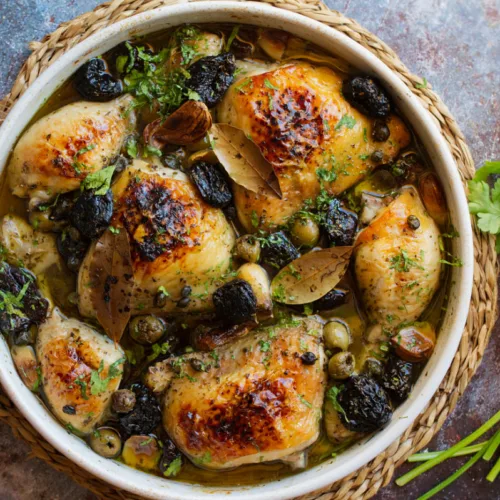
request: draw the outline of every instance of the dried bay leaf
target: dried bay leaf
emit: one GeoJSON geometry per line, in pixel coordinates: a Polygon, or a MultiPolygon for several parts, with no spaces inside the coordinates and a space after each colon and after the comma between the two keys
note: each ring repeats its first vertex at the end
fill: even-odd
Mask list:
{"type": "Polygon", "coordinates": [[[218,159],[228,174],[235,183],[255,193],[268,192],[271,196],[273,193],[281,199],[282,195],[278,180],[271,164],[265,159],[257,146],[239,129],[230,125],[221,123],[213,125],[210,131],[213,149],[218,159]]]}
{"type": "Polygon", "coordinates": [[[304,304],[312,302],[322,297],[336,286],[346,272],[353,247],[334,247],[308,253],[290,263],[277,274],[271,284],[272,297],[275,301],[286,304],[304,304]]]}
{"type": "Polygon", "coordinates": [[[109,229],[98,239],[89,267],[89,275],[91,282],[91,300],[96,312],[96,317],[108,336],[116,342],[119,342],[131,315],[130,303],[133,287],[133,270],[129,239],[126,229],[121,228],[118,233],[112,233],[109,229]]]}

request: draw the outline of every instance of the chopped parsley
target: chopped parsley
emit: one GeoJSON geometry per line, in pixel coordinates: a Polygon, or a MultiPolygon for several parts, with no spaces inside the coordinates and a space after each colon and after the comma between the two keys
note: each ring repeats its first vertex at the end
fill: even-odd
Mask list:
{"type": "Polygon", "coordinates": [[[127,140],[126,145],[126,150],[128,155],[132,158],[137,158],[138,154],[138,145],[137,140],[135,137],[131,137],[127,140]]]}
{"type": "Polygon", "coordinates": [[[182,457],[179,456],[172,461],[167,468],[164,473],[165,476],[170,477],[174,477],[178,475],[181,469],[182,465],[182,457]]]}
{"type": "Polygon", "coordinates": [[[234,26],[231,33],[228,38],[225,48],[226,51],[229,51],[234,40],[238,34],[240,27],[241,26],[237,25],[235,26],[234,26]]]}
{"type": "Polygon", "coordinates": [[[88,175],[81,183],[81,189],[82,191],[86,189],[89,190],[93,189],[96,195],[105,195],[108,191],[110,189],[112,177],[115,169],[113,165],[88,175]]]}
{"type": "Polygon", "coordinates": [[[92,371],[90,378],[90,392],[92,395],[96,395],[100,394],[106,390],[110,381],[114,378],[118,377],[122,373],[118,367],[121,364],[126,361],[126,358],[121,358],[116,361],[109,366],[108,372],[108,376],[103,379],[101,378],[101,374],[104,368],[104,362],[105,361],[101,360],[99,367],[97,371],[92,371]]]}
{"type": "Polygon", "coordinates": [[[274,90],[280,90],[279,88],[275,86],[266,78],[264,81],[264,85],[269,89],[274,90]]]}
{"type": "Polygon", "coordinates": [[[341,385],[339,386],[332,386],[328,391],[326,395],[328,401],[329,400],[332,404],[332,405],[335,410],[343,415],[346,421],[349,421],[346,414],[344,409],[342,407],[338,401],[338,396],[344,387],[345,386],[341,385]]]}
{"type": "Polygon", "coordinates": [[[422,83],[417,83],[415,84],[415,88],[420,89],[424,89],[428,87],[428,82],[426,78],[424,77],[423,76],[422,83]]]}
{"type": "Polygon", "coordinates": [[[394,269],[397,272],[409,272],[413,268],[417,268],[421,270],[425,269],[420,265],[419,265],[415,259],[410,258],[407,251],[403,249],[400,253],[390,259],[391,263],[390,269],[394,269]]]}
{"type": "Polygon", "coordinates": [[[356,123],[356,120],[352,117],[348,115],[343,115],[339,122],[336,124],[335,129],[336,131],[341,129],[344,126],[349,129],[352,129],[356,123]]]}

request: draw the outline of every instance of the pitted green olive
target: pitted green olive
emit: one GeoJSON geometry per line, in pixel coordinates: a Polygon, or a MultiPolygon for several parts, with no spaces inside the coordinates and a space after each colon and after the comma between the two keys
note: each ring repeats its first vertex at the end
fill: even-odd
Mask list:
{"type": "Polygon", "coordinates": [[[347,351],[348,352],[340,352],[334,355],[330,360],[328,366],[328,370],[331,377],[338,380],[342,380],[346,379],[352,375],[354,371],[355,365],[355,358],[353,354],[347,351]]]}
{"type": "Polygon", "coordinates": [[[297,246],[312,247],[318,243],[320,236],[320,229],[317,223],[309,218],[297,218],[293,223],[290,230],[293,243],[297,246]]]}
{"type": "Polygon", "coordinates": [[[89,444],[93,451],[106,458],[115,458],[121,453],[122,443],[119,433],[114,429],[110,427],[101,427],[92,434],[89,440],[89,444]]]}
{"type": "Polygon", "coordinates": [[[132,339],[141,344],[146,345],[153,344],[159,341],[166,331],[166,325],[164,320],[154,315],[135,316],[131,321],[129,327],[130,335],[132,339]]]}
{"type": "Polygon", "coordinates": [[[234,250],[236,257],[247,262],[254,263],[258,262],[260,257],[260,244],[257,238],[252,235],[245,235],[237,239],[234,250]]]}
{"type": "Polygon", "coordinates": [[[324,330],[324,340],[326,348],[332,351],[336,351],[338,350],[343,351],[347,350],[351,341],[350,334],[348,327],[346,324],[337,320],[332,320],[325,325],[324,330]]]}

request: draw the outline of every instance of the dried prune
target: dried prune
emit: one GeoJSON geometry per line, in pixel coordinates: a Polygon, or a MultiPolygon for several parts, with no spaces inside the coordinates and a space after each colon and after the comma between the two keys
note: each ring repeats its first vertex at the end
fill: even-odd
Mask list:
{"type": "Polygon", "coordinates": [[[300,257],[300,253],[284,232],[280,231],[268,236],[265,240],[261,242],[261,261],[277,269],[281,269],[294,260],[300,257]]]}
{"type": "Polygon", "coordinates": [[[388,116],[391,110],[391,101],[378,81],[373,78],[366,76],[356,76],[351,78],[344,80],[342,90],[343,95],[348,102],[362,113],[373,118],[383,118],[388,116]]]}
{"type": "Polygon", "coordinates": [[[26,269],[9,265],[7,262],[1,262],[0,267],[0,332],[5,333],[11,333],[15,334],[28,329],[31,324],[38,324],[42,322],[46,316],[48,307],[48,302],[41,295],[36,285],[36,279],[34,275],[26,269]]]}
{"type": "Polygon", "coordinates": [[[50,211],[49,220],[57,222],[66,221],[72,208],[74,204],[74,197],[73,193],[67,193],[59,196],[50,211]]]}
{"type": "Polygon", "coordinates": [[[340,391],[337,397],[338,402],[343,411],[339,413],[341,419],[346,428],[355,432],[373,432],[389,422],[392,416],[392,409],[390,405],[388,396],[382,387],[373,379],[364,375],[350,377],[346,382],[344,386],[340,391]]]}
{"type": "Polygon", "coordinates": [[[227,283],[216,290],[213,295],[213,300],[217,317],[226,324],[231,325],[235,325],[243,323],[250,320],[255,317],[257,305],[257,301],[254,293],[249,283],[241,279],[236,279],[227,283]]]}
{"type": "Polygon", "coordinates": [[[210,56],[202,58],[193,64],[189,69],[191,77],[188,81],[188,85],[190,89],[198,93],[202,101],[209,107],[215,106],[222,98],[233,81],[236,68],[236,62],[234,54],[228,52],[215,56],[210,56]]]}
{"type": "Polygon", "coordinates": [[[70,222],[86,237],[90,239],[96,239],[106,230],[109,225],[113,212],[113,197],[110,189],[104,196],[97,195],[91,190],[84,190],[77,199],[70,213],[70,222]]]}
{"type": "Polygon", "coordinates": [[[233,197],[229,181],[225,173],[219,164],[210,164],[206,162],[197,162],[189,171],[191,179],[198,189],[203,200],[210,205],[216,208],[222,208],[228,206],[231,202],[233,197]]]}
{"type": "Polygon", "coordinates": [[[391,356],[385,366],[384,372],[380,380],[382,385],[394,401],[400,403],[406,400],[411,392],[413,380],[413,371],[414,365],[395,356],[391,356]]]}
{"type": "Polygon", "coordinates": [[[93,58],[79,68],[75,75],[74,85],[79,94],[85,99],[90,101],[103,102],[109,101],[121,95],[123,91],[123,86],[120,80],[115,79],[107,70],[106,64],[104,60],[99,58],[93,58]]]}
{"type": "Polygon", "coordinates": [[[67,266],[71,271],[78,272],[80,266],[86,253],[90,243],[90,241],[84,237],[75,227],[69,227],[59,234],[57,240],[57,247],[60,254],[63,258],[67,266]]]}
{"type": "Polygon", "coordinates": [[[339,200],[335,199],[330,202],[323,225],[327,235],[330,246],[349,246],[353,243],[357,228],[358,222],[358,218],[355,213],[345,209],[341,206],[339,200]]]}
{"type": "Polygon", "coordinates": [[[136,400],[134,407],[130,412],[119,416],[119,425],[122,436],[126,439],[132,435],[148,435],[156,429],[161,420],[161,411],[158,402],[152,392],[145,386],[141,383],[131,384],[129,389],[134,392],[136,400]]]}
{"type": "Polygon", "coordinates": [[[346,303],[349,295],[349,290],[339,289],[335,288],[319,299],[313,303],[313,310],[318,311],[330,310],[340,306],[346,303]]]}

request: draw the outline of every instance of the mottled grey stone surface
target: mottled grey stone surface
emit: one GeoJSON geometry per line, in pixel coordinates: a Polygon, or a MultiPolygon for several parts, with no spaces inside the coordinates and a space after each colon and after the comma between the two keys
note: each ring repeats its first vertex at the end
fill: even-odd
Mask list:
{"type": "MultiPolygon", "coordinates": [[[[328,5],[354,18],[393,47],[413,72],[426,77],[448,106],[465,134],[478,166],[487,159],[500,159],[500,0],[326,0],[328,5]]],[[[63,22],[98,5],[100,0],[0,0],[0,98],[8,91],[23,61],[28,54],[27,42],[42,37],[63,22]]],[[[30,459],[28,446],[14,438],[6,425],[0,425],[0,499],[5,500],[23,499],[88,500],[96,497],[77,486],[73,481],[36,459],[30,459]]],[[[457,407],[431,445],[430,449],[440,449],[450,446],[476,428],[499,409],[500,395],[500,325],[497,325],[482,365],[457,407]]],[[[490,465],[481,461],[455,484],[436,497],[448,500],[500,499],[500,482],[493,486],[484,480],[490,465]]],[[[454,459],[425,474],[403,489],[391,484],[378,494],[378,500],[401,498],[414,499],[458,468],[465,461],[454,459]]],[[[410,467],[404,466],[399,471],[405,472],[410,467]]]]}

